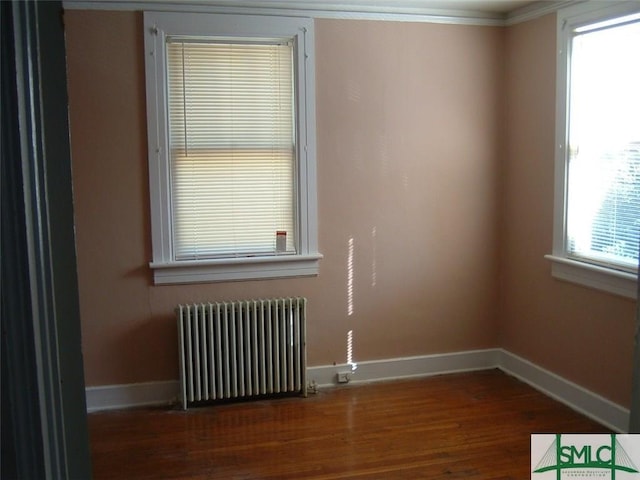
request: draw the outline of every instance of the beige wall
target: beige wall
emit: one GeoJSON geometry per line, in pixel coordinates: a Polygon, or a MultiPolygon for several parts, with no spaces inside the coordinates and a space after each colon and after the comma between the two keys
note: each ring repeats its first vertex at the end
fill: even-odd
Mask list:
{"type": "Polygon", "coordinates": [[[506,85],[507,99],[506,122],[506,160],[503,170],[503,216],[500,242],[503,254],[501,261],[501,346],[624,406],[630,406],[631,380],[635,302],[587,288],[553,279],[550,274],[551,264],[542,256],[551,252],[553,217],[556,16],[550,15],[537,20],[509,27],[506,38],[506,85]]]}
{"type": "Polygon", "coordinates": [[[81,311],[87,386],[177,379],[176,335],[172,308],[183,302],[304,294],[309,299],[308,354],[310,366],[346,362],[346,332],[354,330],[354,360],[361,361],[501,346],[621,404],[629,405],[634,302],[552,279],[544,254],[550,252],[552,236],[555,74],[555,15],[506,28],[343,20],[316,20],[318,174],[321,269],[317,278],[155,287],[147,264],[151,259],[141,14],[121,12],[66,11],[68,52],[70,111],[81,311]],[[354,315],[347,315],[348,243],[354,242],[354,315]]]}
{"type": "Polygon", "coordinates": [[[141,14],[68,10],[65,15],[68,50],[70,111],[81,309],[86,378],[88,386],[177,379],[176,338],[173,309],[180,302],[293,295],[309,297],[308,356],[310,366],[346,362],[346,333],[353,329],[355,361],[455,351],[496,346],[496,292],[497,270],[496,229],[501,62],[503,45],[502,30],[492,28],[400,23],[317,20],[317,114],[320,251],[324,254],[318,278],[153,287],[149,270],[150,246],[141,14]],[[354,315],[347,315],[347,260],[349,239],[354,238],[354,315]]]}

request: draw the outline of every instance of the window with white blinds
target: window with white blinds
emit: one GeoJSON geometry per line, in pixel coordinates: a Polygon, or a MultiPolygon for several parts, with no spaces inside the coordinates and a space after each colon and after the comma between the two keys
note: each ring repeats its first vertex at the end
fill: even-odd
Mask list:
{"type": "Polygon", "coordinates": [[[314,35],[313,20],[308,18],[267,16],[166,12],[144,12],[151,226],[153,259],[150,263],[156,284],[184,283],[308,276],[317,275],[321,257],[317,245],[317,197],[316,188],[314,35]]]}
{"type": "Polygon", "coordinates": [[[295,253],[294,190],[295,146],[293,87],[293,48],[291,43],[281,44],[266,41],[249,43],[206,42],[169,38],[167,48],[172,209],[176,260],[289,253],[295,253]],[[285,248],[276,249],[277,232],[286,238],[285,248]]]}
{"type": "Polygon", "coordinates": [[[640,18],[630,22],[623,17],[618,23],[589,25],[574,30],[571,46],[569,94],[568,173],[567,200],[567,249],[570,256],[599,264],[633,272],[637,271],[640,234],[640,87],[640,18]]]}
{"type": "Polygon", "coordinates": [[[553,277],[631,298],[637,297],[637,278],[640,241],[640,108],[640,63],[637,58],[640,47],[640,9],[637,2],[612,2],[584,1],[559,10],[557,18],[558,57],[557,68],[556,169],[554,219],[553,254],[546,257],[552,261],[553,277]]]}

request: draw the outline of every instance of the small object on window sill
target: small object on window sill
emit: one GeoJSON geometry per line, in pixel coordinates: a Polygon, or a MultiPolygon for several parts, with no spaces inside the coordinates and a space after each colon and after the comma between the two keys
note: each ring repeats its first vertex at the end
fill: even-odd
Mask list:
{"type": "Polygon", "coordinates": [[[276,252],[278,253],[282,253],[286,252],[286,242],[287,232],[285,231],[277,231],[276,234],[276,252]]]}

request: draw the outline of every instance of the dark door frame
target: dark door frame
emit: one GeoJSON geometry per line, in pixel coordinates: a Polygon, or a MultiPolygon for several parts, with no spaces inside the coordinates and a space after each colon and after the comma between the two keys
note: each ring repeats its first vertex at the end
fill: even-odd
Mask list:
{"type": "Polygon", "coordinates": [[[2,478],[39,479],[90,479],[91,474],[81,342],[73,212],[63,11],[61,2],[14,1],[0,3],[2,63],[1,176],[1,272],[2,452],[0,463],[2,478]]]}

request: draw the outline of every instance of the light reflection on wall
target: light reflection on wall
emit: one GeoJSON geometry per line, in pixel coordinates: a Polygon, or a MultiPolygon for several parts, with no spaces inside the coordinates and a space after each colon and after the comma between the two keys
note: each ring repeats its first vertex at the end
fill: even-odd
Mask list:
{"type": "MultiPolygon", "coordinates": [[[[350,236],[348,243],[347,275],[347,312],[349,318],[354,314],[354,238],[350,236]]],[[[356,370],[357,365],[353,360],[353,330],[349,330],[347,334],[347,363],[351,368],[352,372],[356,370]]]]}
{"type": "Polygon", "coordinates": [[[377,235],[377,228],[374,226],[371,233],[372,239],[372,281],[371,286],[376,288],[377,278],[377,255],[376,251],[377,235]]]}
{"type": "Polygon", "coordinates": [[[351,369],[353,373],[357,368],[357,364],[353,361],[353,330],[349,330],[347,336],[347,364],[351,366],[351,369]]]}
{"type": "Polygon", "coordinates": [[[353,297],[354,289],[354,240],[352,236],[348,243],[348,250],[347,273],[347,310],[348,316],[353,315],[354,307],[353,297]]]}

